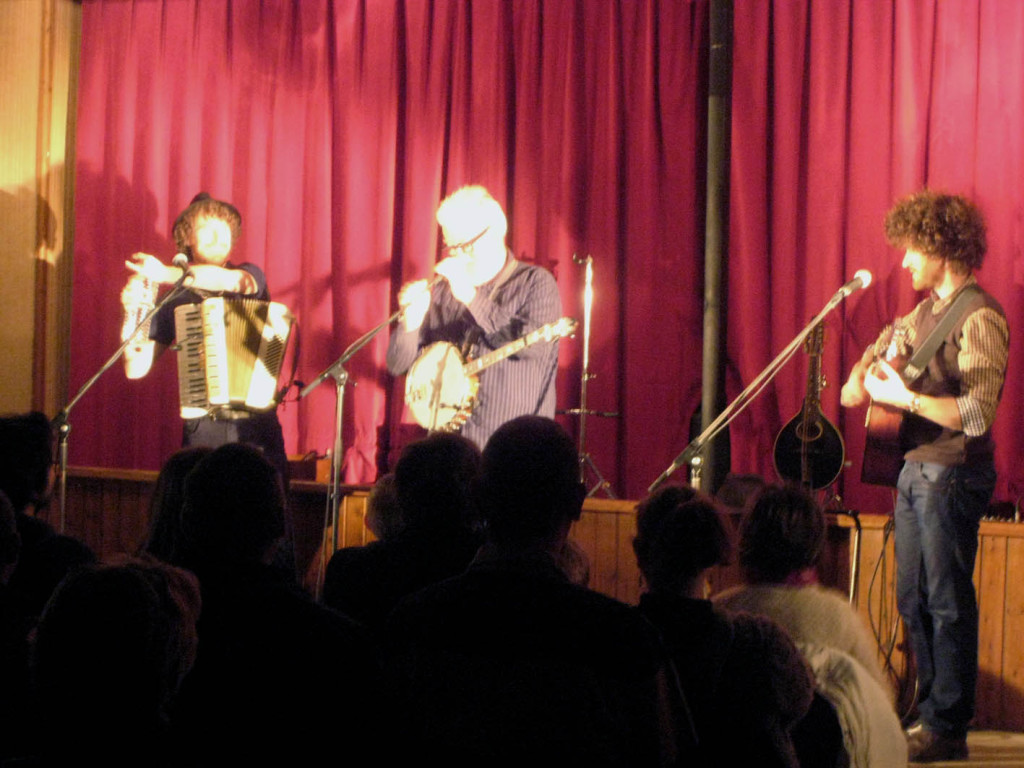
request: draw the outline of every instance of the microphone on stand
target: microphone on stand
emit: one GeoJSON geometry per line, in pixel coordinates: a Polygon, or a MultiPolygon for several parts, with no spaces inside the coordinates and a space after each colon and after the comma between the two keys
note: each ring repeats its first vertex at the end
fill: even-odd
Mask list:
{"type": "Polygon", "coordinates": [[[176,253],[172,259],[172,266],[176,267],[182,270],[182,277],[179,281],[183,283],[186,278],[191,275],[190,263],[188,257],[182,253],[176,253]]]}
{"type": "Polygon", "coordinates": [[[845,298],[858,290],[865,289],[871,284],[873,277],[870,271],[866,269],[859,269],[855,274],[854,278],[841,287],[835,296],[841,298],[845,298]]]}

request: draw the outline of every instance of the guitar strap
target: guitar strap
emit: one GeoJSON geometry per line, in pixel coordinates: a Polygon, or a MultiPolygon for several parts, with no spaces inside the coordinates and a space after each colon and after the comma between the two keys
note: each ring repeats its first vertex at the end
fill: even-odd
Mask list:
{"type": "Polygon", "coordinates": [[[928,336],[904,368],[903,373],[904,380],[909,383],[917,379],[922,373],[951,328],[963,314],[971,300],[979,289],[976,285],[971,285],[964,288],[942,319],[928,336]]]}

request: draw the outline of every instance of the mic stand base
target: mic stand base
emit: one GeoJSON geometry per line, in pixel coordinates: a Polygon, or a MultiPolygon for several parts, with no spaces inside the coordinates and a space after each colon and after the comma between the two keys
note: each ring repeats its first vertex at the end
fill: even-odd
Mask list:
{"type": "Polygon", "coordinates": [[[590,487],[586,495],[587,499],[593,496],[599,491],[603,492],[609,499],[618,499],[611,486],[610,482],[606,480],[596,465],[589,453],[580,453],[579,458],[581,473],[581,480],[586,486],[588,473],[595,479],[594,485],[590,487]]]}

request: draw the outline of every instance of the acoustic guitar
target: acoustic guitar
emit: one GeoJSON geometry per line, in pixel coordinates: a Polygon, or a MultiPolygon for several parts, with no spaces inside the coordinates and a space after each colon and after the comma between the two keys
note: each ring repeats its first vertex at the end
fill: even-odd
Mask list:
{"type": "Polygon", "coordinates": [[[551,341],[574,334],[578,322],[570,317],[563,317],[475,359],[464,361],[458,349],[452,344],[442,341],[431,344],[425,348],[409,370],[406,378],[405,401],[417,423],[431,431],[457,431],[467,420],[475,404],[479,384],[477,376],[481,371],[539,342],[551,341]]]}
{"type": "Polygon", "coordinates": [[[805,487],[816,490],[829,486],[836,480],[844,464],[845,448],[841,434],[825,416],[820,407],[820,391],[822,387],[821,360],[824,327],[819,323],[808,337],[805,348],[809,358],[806,391],[803,405],[799,413],[784,426],[776,438],[773,455],[776,472],[781,478],[801,483],[805,487]]]}
{"type": "MultiPolygon", "coordinates": [[[[863,483],[895,487],[904,461],[904,450],[899,439],[905,412],[901,409],[871,400],[868,406],[866,417],[866,435],[861,477],[863,483]]],[[[883,350],[875,358],[884,360],[901,375],[908,361],[908,330],[899,323],[884,328],[875,350],[883,350]]]]}

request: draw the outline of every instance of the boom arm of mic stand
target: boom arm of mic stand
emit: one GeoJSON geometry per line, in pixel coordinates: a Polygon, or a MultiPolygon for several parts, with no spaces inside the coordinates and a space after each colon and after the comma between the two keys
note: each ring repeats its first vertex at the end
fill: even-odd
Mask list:
{"type": "Polygon", "coordinates": [[[698,466],[703,448],[745,408],[775,376],[792,356],[811,332],[845,297],[841,289],[829,301],[825,306],[797,335],[719,415],[708,427],[683,450],[669,466],[647,489],[651,494],[684,464],[698,466]]]}
{"type": "Polygon", "coordinates": [[[69,418],[71,410],[104,373],[112,367],[135,338],[141,328],[145,327],[155,314],[184,290],[184,282],[192,273],[183,269],[183,274],[173,286],[147,313],[133,331],[120,345],[107,361],[103,363],[99,370],[82,385],[76,394],[53,419],[51,423],[58,433],[58,461],[59,465],[57,482],[59,497],[59,532],[64,533],[66,525],[66,487],[69,433],[71,429],[69,418]]]}
{"type": "Polygon", "coordinates": [[[402,307],[384,321],[360,337],[345,350],[340,357],[323,371],[309,384],[302,389],[299,394],[299,399],[303,399],[325,380],[334,376],[336,372],[344,372],[343,365],[379,333],[398,319],[404,311],[402,307]]]}

